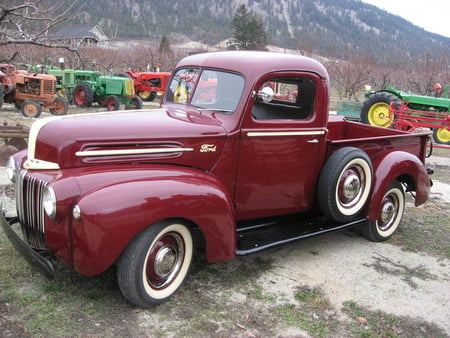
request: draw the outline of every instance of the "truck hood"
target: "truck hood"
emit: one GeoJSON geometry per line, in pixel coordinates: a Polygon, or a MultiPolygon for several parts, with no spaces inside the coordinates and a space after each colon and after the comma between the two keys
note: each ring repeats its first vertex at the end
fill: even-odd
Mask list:
{"type": "Polygon", "coordinates": [[[56,117],[39,120],[34,123],[30,131],[28,157],[24,168],[33,169],[58,169],[103,164],[146,163],[171,163],[199,167],[208,170],[213,166],[222,150],[226,133],[220,120],[205,112],[157,109],[100,113],[56,117]]]}

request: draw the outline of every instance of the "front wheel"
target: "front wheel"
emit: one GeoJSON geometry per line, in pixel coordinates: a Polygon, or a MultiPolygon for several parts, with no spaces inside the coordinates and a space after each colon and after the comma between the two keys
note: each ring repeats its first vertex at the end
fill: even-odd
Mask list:
{"type": "Polygon", "coordinates": [[[166,222],[156,223],[139,233],[122,254],[118,263],[118,283],[122,293],[126,299],[135,305],[146,308],[162,303],[172,296],[182,283],[187,275],[193,256],[193,241],[191,233],[187,226],[179,222],[166,222]]]}
{"type": "Polygon", "coordinates": [[[433,131],[433,139],[436,143],[446,145],[450,145],[450,129],[448,129],[449,127],[447,128],[434,128],[433,131]]]}
{"type": "Polygon", "coordinates": [[[120,99],[115,95],[111,95],[106,99],[105,104],[108,111],[114,111],[119,110],[120,106],[120,99]]]}
{"type": "Polygon", "coordinates": [[[361,227],[361,231],[364,236],[371,241],[378,242],[385,241],[391,237],[398,228],[403,215],[405,204],[405,194],[402,186],[398,181],[394,181],[389,187],[384,195],[377,219],[375,220],[367,220],[361,227]]]}
{"type": "Polygon", "coordinates": [[[41,115],[42,109],[40,102],[30,99],[28,99],[23,101],[20,108],[21,112],[24,117],[30,117],[37,118],[41,115]]]}
{"type": "Polygon", "coordinates": [[[137,95],[135,95],[125,107],[125,109],[129,110],[132,109],[139,110],[137,109],[142,109],[143,105],[143,102],[141,98],[137,95]]]}
{"type": "Polygon", "coordinates": [[[63,115],[67,114],[68,110],[68,104],[66,99],[62,97],[56,97],[52,104],[53,108],[50,108],[50,112],[54,115],[63,115]]]}

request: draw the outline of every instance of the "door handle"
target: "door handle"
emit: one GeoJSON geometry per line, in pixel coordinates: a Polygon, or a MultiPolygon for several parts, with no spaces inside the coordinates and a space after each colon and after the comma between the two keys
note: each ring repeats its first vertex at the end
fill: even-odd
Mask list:
{"type": "Polygon", "coordinates": [[[319,140],[317,139],[311,139],[313,140],[308,140],[307,143],[311,143],[314,144],[319,143],[319,140]]]}

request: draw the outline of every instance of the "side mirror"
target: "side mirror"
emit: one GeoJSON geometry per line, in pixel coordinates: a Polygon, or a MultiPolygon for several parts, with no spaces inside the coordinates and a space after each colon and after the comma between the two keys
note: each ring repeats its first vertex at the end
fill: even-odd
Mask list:
{"type": "Polygon", "coordinates": [[[270,87],[264,87],[264,88],[257,92],[257,96],[261,98],[263,102],[267,103],[271,101],[272,101],[274,94],[274,90],[270,87]]]}

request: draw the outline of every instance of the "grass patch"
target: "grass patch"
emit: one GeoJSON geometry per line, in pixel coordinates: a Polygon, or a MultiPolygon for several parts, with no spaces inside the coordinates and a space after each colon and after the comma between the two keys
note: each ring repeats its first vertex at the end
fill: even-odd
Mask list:
{"type": "Polygon", "coordinates": [[[314,337],[326,337],[331,336],[337,332],[338,328],[338,323],[335,312],[332,308],[328,299],[319,288],[310,288],[307,286],[300,286],[294,294],[294,298],[297,302],[297,304],[288,303],[277,307],[277,311],[282,320],[289,326],[297,327],[307,332],[314,337]]]}
{"type": "Polygon", "coordinates": [[[401,246],[404,250],[412,252],[425,252],[433,256],[450,259],[450,246],[447,239],[450,238],[450,217],[446,204],[440,201],[430,200],[424,205],[418,208],[408,208],[405,213],[402,223],[395,235],[391,238],[389,242],[396,245],[401,246]]]}
{"type": "Polygon", "coordinates": [[[427,323],[422,321],[414,320],[408,317],[400,317],[379,311],[371,311],[359,305],[352,301],[348,301],[343,304],[343,312],[349,316],[351,321],[348,328],[352,335],[359,337],[376,338],[393,337],[447,337],[446,333],[436,325],[427,323]]]}

